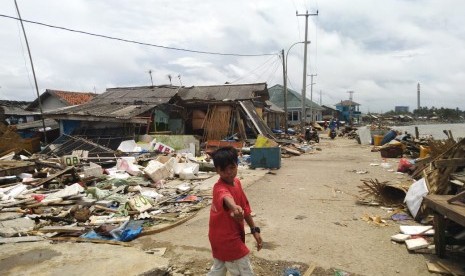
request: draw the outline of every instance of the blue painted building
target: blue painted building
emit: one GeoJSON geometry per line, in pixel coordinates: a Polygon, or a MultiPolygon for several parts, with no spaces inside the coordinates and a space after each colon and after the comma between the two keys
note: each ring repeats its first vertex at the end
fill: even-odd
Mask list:
{"type": "Polygon", "coordinates": [[[335,104],[336,108],[339,112],[339,120],[347,122],[348,124],[359,123],[361,119],[361,113],[359,109],[360,104],[357,103],[351,100],[344,100],[339,103],[335,104]]]}

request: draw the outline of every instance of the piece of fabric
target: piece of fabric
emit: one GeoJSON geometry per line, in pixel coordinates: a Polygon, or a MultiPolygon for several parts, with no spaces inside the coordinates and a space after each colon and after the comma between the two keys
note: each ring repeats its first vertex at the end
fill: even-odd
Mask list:
{"type": "Polygon", "coordinates": [[[249,276],[254,275],[250,260],[249,255],[247,255],[237,260],[228,262],[224,262],[215,258],[212,266],[210,270],[207,274],[207,276],[225,276],[227,271],[233,276],[249,276]]]}
{"type": "Polygon", "coordinates": [[[244,221],[238,222],[231,216],[231,212],[225,209],[224,197],[231,196],[234,200],[234,202],[242,208],[244,212],[244,216],[250,215],[251,209],[247,198],[243,190],[239,178],[234,178],[234,185],[229,185],[220,179],[218,181],[213,188],[213,200],[211,205],[209,227],[209,239],[211,244],[213,257],[223,261],[230,261],[239,259],[245,256],[250,252],[245,243],[244,221]]]}

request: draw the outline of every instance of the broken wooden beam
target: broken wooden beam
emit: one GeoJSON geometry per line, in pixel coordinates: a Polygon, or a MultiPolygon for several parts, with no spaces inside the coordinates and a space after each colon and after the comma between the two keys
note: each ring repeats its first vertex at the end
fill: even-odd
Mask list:
{"type": "Polygon", "coordinates": [[[0,244],[7,244],[25,242],[31,242],[42,241],[45,239],[39,236],[24,236],[22,237],[16,237],[4,238],[0,238],[0,244]]]}
{"type": "Polygon", "coordinates": [[[435,167],[437,168],[454,167],[465,166],[465,158],[451,158],[449,159],[445,159],[437,160],[433,162],[435,167]]]}
{"type": "Polygon", "coordinates": [[[85,227],[71,226],[46,226],[44,227],[43,227],[38,230],[39,232],[48,233],[52,232],[63,233],[69,233],[82,232],[86,230],[86,228],[85,227]]]}

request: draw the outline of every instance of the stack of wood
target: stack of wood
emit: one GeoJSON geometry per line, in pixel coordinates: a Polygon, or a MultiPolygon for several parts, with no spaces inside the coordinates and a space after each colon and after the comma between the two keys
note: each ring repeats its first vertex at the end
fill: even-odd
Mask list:
{"type": "Polygon", "coordinates": [[[417,169],[414,173],[414,178],[418,178],[425,177],[429,190],[429,194],[442,194],[442,195],[454,193],[450,184],[451,174],[462,169],[465,165],[465,138],[456,143],[451,139],[443,141],[431,141],[429,145],[431,149],[431,154],[427,161],[427,162],[420,163],[417,169]]]}

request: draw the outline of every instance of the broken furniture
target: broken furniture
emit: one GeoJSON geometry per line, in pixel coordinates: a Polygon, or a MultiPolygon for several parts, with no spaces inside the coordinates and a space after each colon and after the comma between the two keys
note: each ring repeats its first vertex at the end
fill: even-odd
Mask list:
{"type": "Polygon", "coordinates": [[[455,196],[453,195],[428,195],[423,199],[426,206],[434,211],[434,222],[435,232],[434,237],[436,254],[441,258],[445,257],[445,250],[446,244],[455,245],[465,245],[465,241],[459,241],[451,237],[446,237],[446,226],[447,222],[446,218],[455,222],[465,227],[465,204],[459,201],[450,203],[447,201],[455,196]]]}

